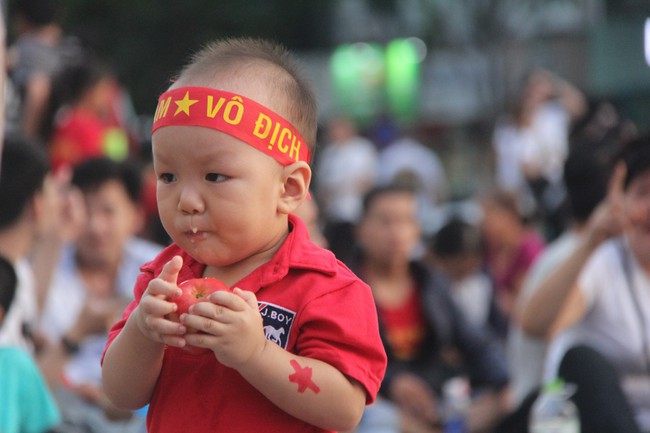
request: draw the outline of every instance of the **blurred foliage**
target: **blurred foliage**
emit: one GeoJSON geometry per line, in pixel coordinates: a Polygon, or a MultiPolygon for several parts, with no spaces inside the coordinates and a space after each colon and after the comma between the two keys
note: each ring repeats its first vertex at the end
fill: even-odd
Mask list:
{"type": "Polygon", "coordinates": [[[206,43],[217,38],[239,36],[268,38],[282,43],[294,51],[329,46],[328,34],[333,0],[265,0],[261,1],[215,0],[65,0],[62,21],[64,30],[79,37],[83,43],[113,67],[118,76],[130,92],[137,112],[150,114],[154,109],[157,96],[194,51],[206,43]]]}

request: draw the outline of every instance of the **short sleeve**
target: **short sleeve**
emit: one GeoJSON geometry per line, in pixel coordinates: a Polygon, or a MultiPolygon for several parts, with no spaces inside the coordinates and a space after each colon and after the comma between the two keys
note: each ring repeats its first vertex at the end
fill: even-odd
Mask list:
{"type": "Polygon", "coordinates": [[[300,314],[300,332],[296,344],[297,351],[299,355],[321,360],[335,367],[345,375],[361,383],[366,391],[368,405],[374,401],[385,373],[387,360],[385,351],[379,335],[377,313],[370,289],[367,285],[359,280],[335,291],[329,292],[311,301],[300,314]]]}
{"type": "Polygon", "coordinates": [[[578,285],[584,297],[588,309],[593,305],[601,290],[604,283],[609,284],[614,284],[613,277],[618,275],[622,275],[621,268],[621,260],[618,247],[619,245],[618,240],[610,240],[600,246],[591,256],[583,268],[578,279],[578,285]]]}

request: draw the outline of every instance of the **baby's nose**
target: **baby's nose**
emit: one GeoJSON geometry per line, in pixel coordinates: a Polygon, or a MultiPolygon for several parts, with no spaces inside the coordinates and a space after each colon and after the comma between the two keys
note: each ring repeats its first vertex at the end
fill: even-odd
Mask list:
{"type": "Polygon", "coordinates": [[[205,209],[205,205],[204,201],[198,191],[192,188],[184,188],[179,199],[178,206],[178,210],[190,214],[202,213],[205,209]]]}

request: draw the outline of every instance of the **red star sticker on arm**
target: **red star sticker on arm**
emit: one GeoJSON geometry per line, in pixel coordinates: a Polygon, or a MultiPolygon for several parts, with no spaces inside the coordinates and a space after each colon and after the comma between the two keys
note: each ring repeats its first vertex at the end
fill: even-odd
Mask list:
{"type": "Polygon", "coordinates": [[[311,380],[312,374],[312,368],[308,367],[301,367],[299,363],[295,360],[291,360],[290,363],[296,372],[288,376],[290,382],[298,383],[298,392],[303,393],[308,388],[315,392],[316,394],[320,392],[320,388],[311,380]]]}

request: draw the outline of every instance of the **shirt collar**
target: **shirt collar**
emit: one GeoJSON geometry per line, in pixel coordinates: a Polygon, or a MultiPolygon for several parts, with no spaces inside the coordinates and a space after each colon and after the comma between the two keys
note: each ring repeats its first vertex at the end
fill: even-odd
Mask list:
{"type": "Polygon", "coordinates": [[[316,246],[310,241],[308,231],[306,226],[301,219],[293,215],[289,215],[289,220],[290,232],[283,244],[271,260],[257,269],[253,274],[259,271],[259,280],[260,286],[265,286],[278,281],[285,277],[291,269],[316,271],[328,275],[334,275],[337,270],[337,261],[334,255],[329,251],[316,246]]]}

